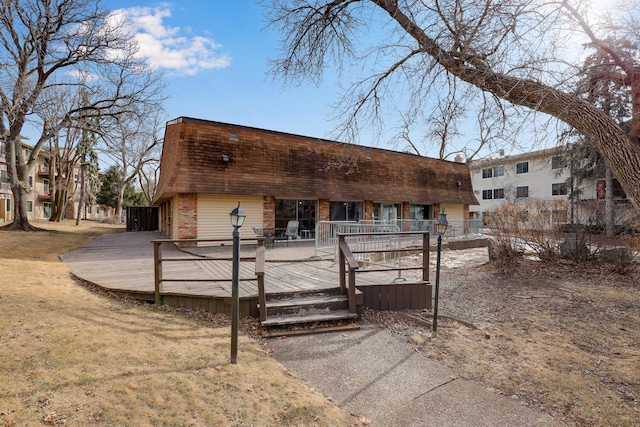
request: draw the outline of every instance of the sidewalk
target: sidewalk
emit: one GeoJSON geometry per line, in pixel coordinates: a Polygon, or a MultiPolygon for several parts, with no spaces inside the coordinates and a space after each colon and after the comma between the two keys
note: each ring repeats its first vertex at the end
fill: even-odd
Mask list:
{"type": "Polygon", "coordinates": [[[267,344],[273,351],[272,356],[295,374],[348,412],[370,420],[371,426],[388,427],[432,426],[445,427],[543,426],[548,427],[559,425],[551,416],[531,410],[516,400],[494,393],[481,384],[457,378],[449,369],[415,351],[410,345],[388,331],[363,322],[361,330],[339,333],[320,334],[269,340],[267,344]]]}

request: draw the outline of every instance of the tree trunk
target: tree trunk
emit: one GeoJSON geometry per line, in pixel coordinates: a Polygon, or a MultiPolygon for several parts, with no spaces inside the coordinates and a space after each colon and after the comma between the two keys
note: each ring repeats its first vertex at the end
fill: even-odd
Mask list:
{"type": "Polygon", "coordinates": [[[423,51],[432,57],[451,74],[464,81],[511,103],[545,113],[557,118],[578,130],[591,142],[613,172],[638,212],[640,211],[640,142],[628,134],[610,117],[597,107],[573,94],[567,93],[537,81],[508,75],[494,71],[487,65],[480,64],[472,65],[460,60],[442,48],[438,41],[428,36],[422,28],[400,10],[396,3],[385,0],[372,0],[379,6],[411,36],[417,41],[423,51]]]}
{"type": "Polygon", "coordinates": [[[84,202],[85,196],[85,165],[83,160],[80,169],[80,196],[79,200],[77,216],[76,221],[76,226],[80,225],[82,215],[85,209],[84,205],[85,201],[84,202]]]}
{"type": "Polygon", "coordinates": [[[606,236],[609,238],[614,238],[615,236],[614,206],[613,187],[613,174],[611,170],[607,165],[605,175],[605,224],[606,236]]]}
{"type": "Polygon", "coordinates": [[[12,223],[5,227],[8,229],[28,231],[35,231],[40,229],[31,225],[28,220],[27,203],[28,174],[26,173],[27,167],[24,161],[11,161],[11,159],[23,159],[22,146],[18,137],[12,138],[10,135],[6,142],[7,150],[6,154],[7,164],[7,173],[13,197],[13,206],[14,218],[12,223]]]}
{"type": "Polygon", "coordinates": [[[124,193],[126,185],[126,183],[119,183],[118,192],[117,204],[116,209],[116,218],[117,216],[119,222],[123,222],[123,205],[124,193]]]}
{"type": "Polygon", "coordinates": [[[62,218],[66,205],[67,197],[66,190],[57,188],[55,191],[52,191],[53,195],[52,200],[52,213],[49,221],[54,222],[60,222],[62,218]]]}

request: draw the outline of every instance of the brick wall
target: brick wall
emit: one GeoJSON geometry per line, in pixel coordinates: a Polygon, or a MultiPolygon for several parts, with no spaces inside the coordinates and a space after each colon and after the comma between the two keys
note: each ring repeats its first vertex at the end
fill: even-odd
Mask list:
{"type": "Polygon", "coordinates": [[[272,196],[265,196],[264,199],[263,222],[263,226],[269,228],[275,228],[275,198],[272,196]]]}
{"type": "Polygon", "coordinates": [[[364,219],[367,220],[372,220],[373,218],[373,208],[374,202],[371,200],[365,200],[364,205],[364,219]]]}
{"type": "Polygon", "coordinates": [[[194,193],[190,193],[186,194],[179,194],[176,199],[178,206],[178,222],[179,226],[178,231],[178,236],[175,238],[182,239],[191,239],[197,237],[197,195],[194,193]]]}
{"type": "Polygon", "coordinates": [[[329,221],[330,219],[330,203],[329,199],[319,199],[318,202],[318,216],[317,220],[320,221],[329,221]]]}

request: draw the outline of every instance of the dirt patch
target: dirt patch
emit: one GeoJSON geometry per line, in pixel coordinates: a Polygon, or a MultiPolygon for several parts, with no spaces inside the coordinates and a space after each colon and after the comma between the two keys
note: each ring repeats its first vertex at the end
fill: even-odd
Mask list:
{"type": "Polygon", "coordinates": [[[608,266],[565,263],[549,264],[525,259],[517,268],[497,272],[494,265],[487,264],[486,248],[466,251],[443,251],[439,315],[437,338],[431,334],[431,313],[422,311],[388,312],[365,311],[365,317],[402,335],[427,356],[445,364],[463,377],[483,382],[497,393],[509,396],[532,408],[549,413],[565,424],[575,426],[640,426],[640,274],[615,275],[608,266]]]}
{"type": "Polygon", "coordinates": [[[195,319],[172,310],[107,298],[76,284],[65,265],[58,258],[60,253],[76,247],[101,233],[123,231],[122,226],[101,230],[102,225],[86,221],[77,229],[68,222],[61,224],[42,223],[37,226],[52,228],[55,232],[0,232],[0,338],[2,342],[0,349],[0,426],[50,425],[179,425],[200,426],[363,425],[357,418],[346,413],[319,393],[311,389],[276,362],[244,333],[239,338],[238,365],[230,365],[230,331],[226,319],[216,316],[195,319]]]}

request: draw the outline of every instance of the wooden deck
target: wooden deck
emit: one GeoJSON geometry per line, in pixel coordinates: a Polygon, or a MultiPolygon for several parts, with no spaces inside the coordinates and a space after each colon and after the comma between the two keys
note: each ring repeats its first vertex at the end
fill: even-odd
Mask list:
{"type": "MultiPolygon", "coordinates": [[[[60,256],[73,274],[89,282],[122,295],[135,296],[153,300],[154,290],[153,246],[150,241],[164,238],[157,232],[128,232],[101,236],[85,245],[60,256]]],[[[232,265],[231,261],[203,261],[197,256],[182,251],[172,244],[162,244],[163,258],[188,259],[198,261],[178,262],[163,262],[163,279],[228,279],[221,282],[163,282],[163,292],[171,297],[169,304],[187,306],[225,312],[221,307],[230,305],[232,265]],[[198,303],[186,302],[190,299],[197,299],[198,303]],[[218,303],[210,301],[218,298],[218,303]]],[[[265,289],[267,293],[274,293],[333,288],[339,285],[338,265],[332,261],[315,261],[267,262],[265,266],[265,289]]],[[[240,281],[239,294],[243,307],[241,313],[254,315],[258,296],[257,280],[240,281]]],[[[395,277],[387,273],[367,273],[358,284],[391,282],[395,277]]],[[[240,262],[240,278],[254,278],[254,262],[240,262]]]]}

